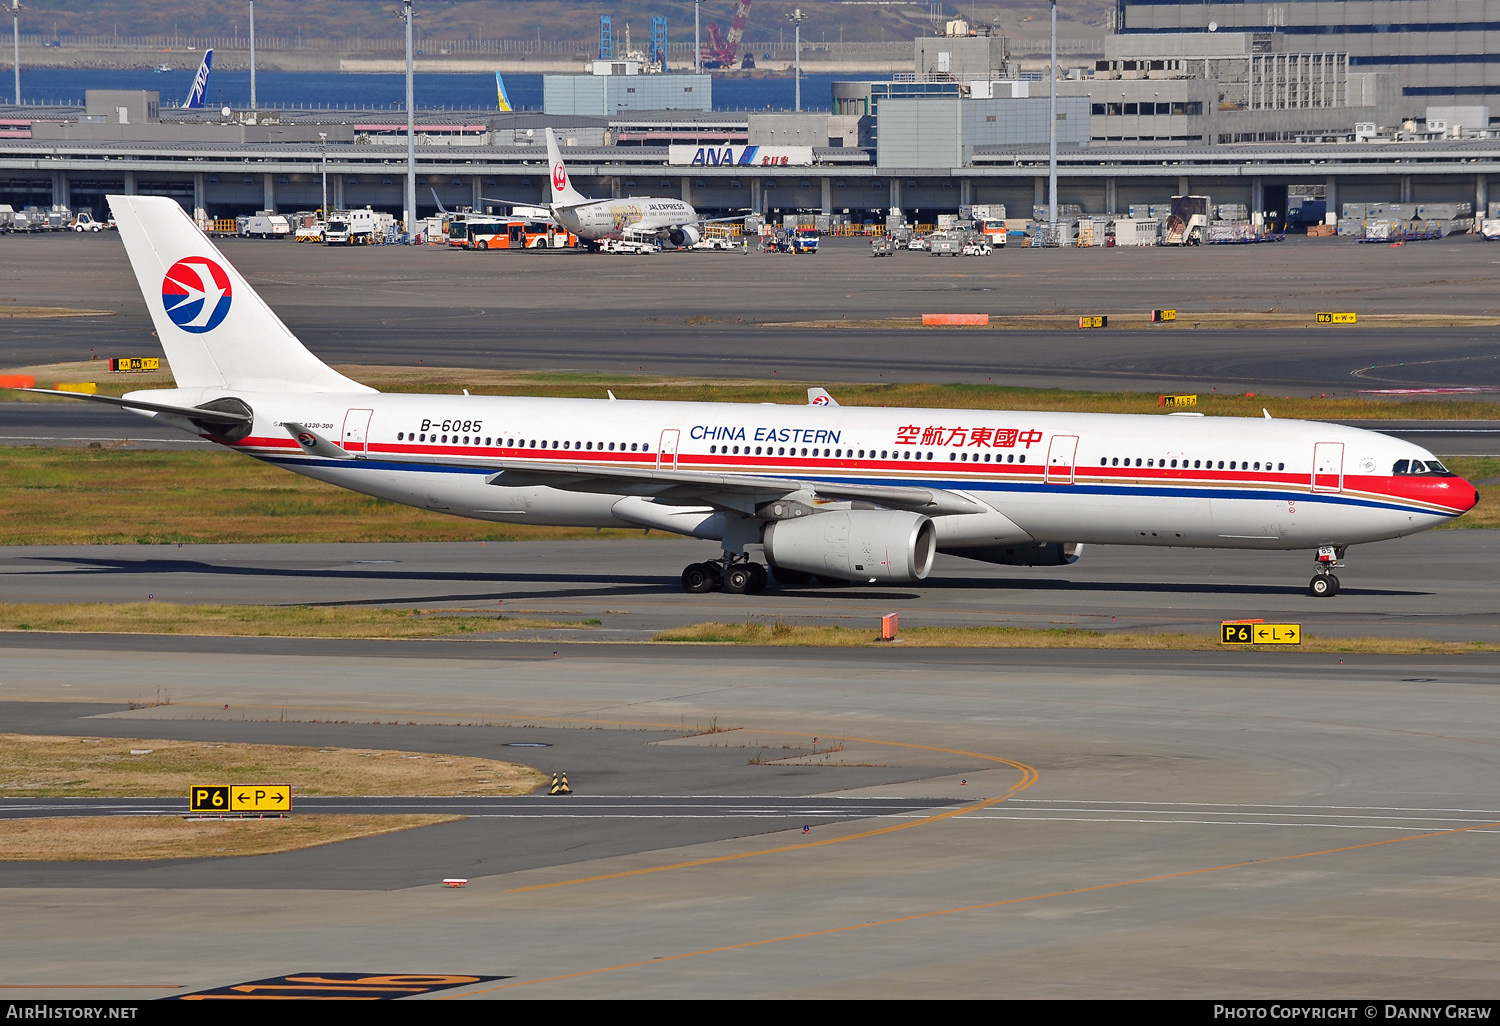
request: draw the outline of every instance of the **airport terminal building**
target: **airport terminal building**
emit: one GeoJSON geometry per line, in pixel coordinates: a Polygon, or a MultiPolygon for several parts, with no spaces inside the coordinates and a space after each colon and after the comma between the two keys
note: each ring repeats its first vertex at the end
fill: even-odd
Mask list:
{"type": "MultiPolygon", "coordinates": [[[[1119,31],[1107,38],[1103,58],[1069,70],[1058,83],[1059,203],[1106,215],[1192,193],[1257,211],[1286,211],[1288,194],[1325,196],[1330,212],[1341,203],[1469,203],[1482,212],[1500,179],[1500,141],[1489,130],[1490,96],[1500,91],[1500,10],[1500,0],[1343,0],[1189,4],[1171,0],[1118,0],[1119,31]]],[[[461,206],[485,210],[487,195],[531,203],[545,202],[549,186],[542,128],[557,129],[576,186],[591,197],[674,196],[709,214],[829,214],[878,224],[891,206],[919,216],[996,203],[1023,217],[1046,200],[1049,125],[1047,84],[1019,76],[1003,36],[971,33],[915,40],[912,70],[884,80],[834,83],[831,113],[718,112],[708,109],[711,78],[692,74],[548,76],[548,112],[418,111],[415,134],[418,217],[461,206]],[[648,94],[673,109],[636,109],[648,94]]],[[[190,111],[162,106],[155,91],[95,90],[81,108],[0,107],[0,204],[103,212],[109,192],[169,195],[201,219],[321,207],[372,207],[400,215],[406,169],[406,120],[387,111],[276,110],[190,111]]]]}
{"type": "Polygon", "coordinates": [[[1246,0],[1242,2],[1167,0],[1116,0],[1116,34],[1126,37],[1188,33],[1245,33],[1265,37],[1267,49],[1347,53],[1351,72],[1387,72],[1399,82],[1400,116],[1421,119],[1429,106],[1483,108],[1500,113],[1500,0],[1246,0]]]}

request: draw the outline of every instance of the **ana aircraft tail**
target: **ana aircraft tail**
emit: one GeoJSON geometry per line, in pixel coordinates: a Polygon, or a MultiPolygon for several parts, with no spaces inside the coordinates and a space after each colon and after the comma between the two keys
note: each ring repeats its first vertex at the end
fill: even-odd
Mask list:
{"type": "Polygon", "coordinates": [[[205,49],[204,57],[196,74],[189,94],[183,106],[192,109],[202,109],[205,105],[206,91],[212,64],[213,48],[205,49]]]}
{"type": "Polygon", "coordinates": [[[549,127],[545,129],[545,133],[548,151],[552,205],[565,207],[576,206],[590,201],[574,189],[570,180],[553,130],[549,127]]]}
{"type": "Polygon", "coordinates": [[[221,387],[244,391],[365,392],[375,391],[338,373],[311,354],[201,232],[176,201],[168,197],[107,196],[129,258],[178,387],[221,387]]]}
{"type": "Polygon", "coordinates": [[[501,73],[498,70],[495,74],[499,111],[502,112],[511,112],[513,109],[509,100],[503,81],[501,73]]]}

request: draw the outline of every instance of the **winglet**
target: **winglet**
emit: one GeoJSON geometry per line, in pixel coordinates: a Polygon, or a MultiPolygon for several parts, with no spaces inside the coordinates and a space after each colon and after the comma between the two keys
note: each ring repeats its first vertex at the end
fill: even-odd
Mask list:
{"type": "Polygon", "coordinates": [[[810,387],[807,389],[808,399],[808,404],[818,406],[836,406],[840,405],[826,390],[820,387],[810,387]]]}
{"type": "Polygon", "coordinates": [[[340,460],[353,460],[357,457],[324,436],[300,424],[286,421],[282,426],[291,436],[305,454],[340,460]]]}

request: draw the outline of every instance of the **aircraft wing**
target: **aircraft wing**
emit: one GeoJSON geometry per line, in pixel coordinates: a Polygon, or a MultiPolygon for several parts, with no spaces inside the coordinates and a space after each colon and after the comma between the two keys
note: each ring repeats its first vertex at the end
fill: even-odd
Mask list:
{"type": "Polygon", "coordinates": [[[501,461],[502,469],[490,478],[490,484],[509,486],[545,485],[566,490],[638,495],[679,500],[698,500],[712,505],[736,508],[743,504],[732,500],[754,497],[768,500],[806,493],[824,499],[858,499],[887,506],[938,515],[983,512],[984,506],[956,493],[940,489],[821,481],[810,479],[729,474],[669,469],[642,470],[578,465],[571,467],[548,463],[501,461]]]}
{"type": "Polygon", "coordinates": [[[546,201],[528,200],[519,200],[486,196],[481,196],[479,201],[487,203],[498,204],[511,207],[522,206],[538,208],[545,207],[554,212],[561,210],[570,210],[600,202],[609,202],[601,200],[586,199],[572,203],[558,203],[546,201]]]}

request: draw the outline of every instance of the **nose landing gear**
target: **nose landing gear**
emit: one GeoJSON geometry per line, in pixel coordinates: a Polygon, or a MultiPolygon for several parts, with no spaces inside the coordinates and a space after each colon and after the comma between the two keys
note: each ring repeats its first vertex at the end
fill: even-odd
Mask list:
{"type": "Polygon", "coordinates": [[[1314,597],[1332,597],[1338,594],[1340,584],[1338,577],[1331,572],[1336,568],[1341,568],[1345,565],[1342,561],[1346,546],[1325,545],[1319,548],[1316,557],[1317,569],[1309,584],[1309,593],[1314,597]]]}

